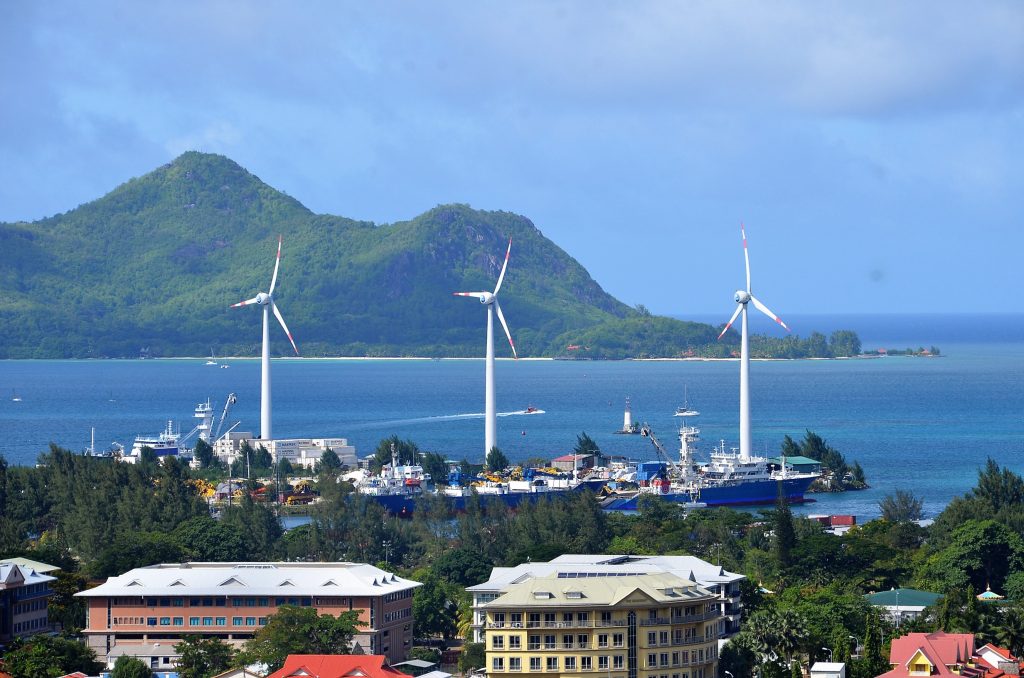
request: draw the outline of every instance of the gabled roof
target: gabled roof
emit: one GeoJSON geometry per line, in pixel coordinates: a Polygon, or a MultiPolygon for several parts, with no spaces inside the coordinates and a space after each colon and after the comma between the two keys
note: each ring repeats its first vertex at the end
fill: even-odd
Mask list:
{"type": "Polygon", "coordinates": [[[0,563],[0,589],[7,589],[55,581],[55,577],[40,573],[29,567],[13,563],[0,563]]]}
{"type": "Polygon", "coordinates": [[[13,557],[0,560],[0,564],[15,564],[35,571],[40,574],[46,574],[60,569],[59,567],[38,561],[22,557],[13,557]]]}
{"type": "Polygon", "coordinates": [[[744,575],[728,572],[721,567],[692,556],[604,555],[574,554],[565,554],[547,562],[536,562],[524,563],[514,567],[494,567],[488,581],[467,588],[468,591],[499,591],[514,583],[520,583],[534,577],[542,577],[557,573],[565,577],[594,577],[668,573],[694,581],[703,586],[729,583],[745,579],[744,575]]]}
{"type": "Polygon", "coordinates": [[[407,675],[389,666],[383,655],[289,655],[282,668],[271,674],[266,678],[354,678],[358,677],[375,678],[406,678],[407,675]]]}
{"type": "Polygon", "coordinates": [[[320,595],[343,596],[379,596],[419,587],[418,582],[398,577],[371,565],[346,562],[322,563],[254,563],[238,562],[234,563],[198,563],[164,564],[138,568],[109,579],[103,585],[75,594],[84,597],[183,595],[190,596],[241,595],[252,596],[303,596],[320,595]]]}
{"type": "Polygon", "coordinates": [[[974,635],[970,634],[948,634],[942,631],[931,633],[913,633],[892,640],[889,663],[894,665],[893,669],[877,678],[897,678],[910,675],[908,668],[911,659],[920,652],[934,667],[933,676],[948,676],[961,675],[951,671],[948,667],[965,663],[975,655],[974,635]]]}
{"type": "Polygon", "coordinates": [[[483,609],[526,608],[568,608],[585,601],[586,607],[601,606],[613,606],[632,596],[640,603],[681,604],[707,601],[713,597],[712,593],[690,581],[669,573],[662,572],[623,577],[592,577],[568,579],[552,574],[542,577],[529,578],[523,583],[511,585],[495,599],[483,605],[483,609]]]}

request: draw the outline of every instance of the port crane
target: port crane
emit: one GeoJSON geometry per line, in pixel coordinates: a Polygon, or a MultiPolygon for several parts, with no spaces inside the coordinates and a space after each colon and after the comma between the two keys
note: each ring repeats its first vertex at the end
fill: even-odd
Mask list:
{"type": "Polygon", "coordinates": [[[659,459],[665,462],[670,471],[670,475],[677,476],[679,471],[678,465],[667,452],[648,424],[646,422],[641,426],[640,435],[649,439],[657,451],[659,459]]]}
{"type": "MultiPolygon", "coordinates": [[[[237,397],[235,393],[230,393],[226,399],[223,411],[218,423],[215,435],[213,437],[214,441],[219,440],[222,428],[230,410],[231,406],[237,402],[237,397]]],[[[235,427],[233,425],[228,432],[235,427]]]]}

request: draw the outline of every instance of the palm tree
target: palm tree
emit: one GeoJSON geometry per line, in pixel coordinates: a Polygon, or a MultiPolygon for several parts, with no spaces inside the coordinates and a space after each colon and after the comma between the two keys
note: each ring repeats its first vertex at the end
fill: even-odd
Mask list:
{"type": "Polygon", "coordinates": [[[1014,656],[1019,657],[1024,653],[1024,609],[1017,605],[1005,609],[1000,623],[995,627],[995,637],[1000,646],[1010,651],[1014,656]]]}

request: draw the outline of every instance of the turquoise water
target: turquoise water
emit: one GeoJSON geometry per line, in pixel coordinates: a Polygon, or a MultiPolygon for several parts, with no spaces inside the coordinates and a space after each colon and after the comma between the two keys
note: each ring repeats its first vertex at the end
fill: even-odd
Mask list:
{"type": "MultiPolygon", "coordinates": [[[[806,512],[853,513],[865,518],[877,514],[877,500],[900,487],[924,497],[927,514],[937,513],[952,497],[974,486],[977,469],[989,456],[1019,472],[1024,471],[1024,336],[1021,316],[1011,316],[1009,331],[1003,317],[998,341],[963,332],[964,342],[925,327],[918,339],[883,318],[871,332],[858,328],[867,346],[940,345],[943,358],[892,358],[868,360],[754,362],[750,368],[754,451],[774,453],[785,433],[799,439],[807,427],[822,435],[851,460],[860,461],[873,488],[863,492],[816,496],[817,502],[799,509],[806,512]]],[[[116,441],[129,445],[136,434],[157,434],[169,418],[181,422],[182,433],[192,429],[192,407],[210,397],[218,414],[228,393],[239,395],[229,421],[242,420],[241,430],[259,430],[259,360],[230,360],[230,370],[207,367],[200,359],[132,361],[0,361],[0,452],[12,463],[31,464],[50,441],[78,451],[88,446],[90,427],[95,427],[98,450],[116,441]],[[9,400],[15,389],[23,402],[9,400]]],[[[622,425],[624,399],[631,396],[635,420],[648,422],[670,450],[676,450],[673,413],[688,388],[690,405],[699,411],[705,452],[720,439],[736,445],[738,364],[734,362],[577,362],[501,360],[496,367],[498,412],[522,411],[530,403],[546,413],[502,416],[498,424],[499,445],[512,460],[558,456],[571,450],[578,432],[587,431],[607,453],[653,459],[653,448],[645,438],[611,434],[622,425]]],[[[393,433],[450,458],[480,460],[483,450],[483,390],[482,360],[278,360],[273,363],[275,437],[346,436],[361,455],[371,453],[380,439],[393,433]]]]}

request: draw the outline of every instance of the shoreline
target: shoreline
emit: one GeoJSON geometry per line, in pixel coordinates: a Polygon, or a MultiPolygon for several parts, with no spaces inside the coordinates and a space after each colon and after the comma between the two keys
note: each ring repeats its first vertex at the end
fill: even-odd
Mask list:
{"type": "MultiPolygon", "coordinates": [[[[545,357],[522,357],[518,358],[496,357],[495,361],[522,362],[687,362],[737,362],[741,359],[737,357],[695,357],[609,358],[571,358],[545,357]]],[[[274,361],[477,361],[486,360],[482,357],[439,357],[417,356],[325,356],[309,357],[281,356],[270,358],[274,361]]],[[[206,361],[209,357],[197,356],[169,356],[146,358],[102,357],[78,358],[4,358],[1,362],[92,361],[129,361],[133,362],[186,361],[206,361]]],[[[932,355],[915,355],[911,354],[877,355],[864,354],[856,356],[781,358],[750,357],[751,362],[841,361],[854,360],[874,360],[894,358],[943,358],[946,354],[932,355]]],[[[217,359],[217,366],[229,361],[260,361],[262,357],[246,356],[226,356],[217,359]]]]}

